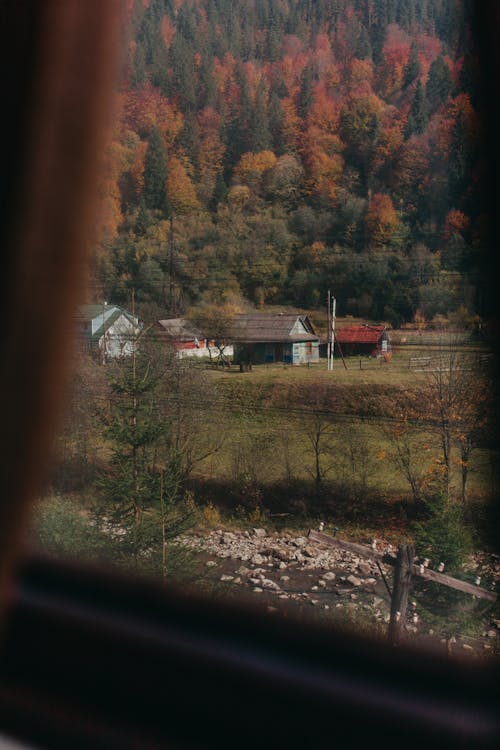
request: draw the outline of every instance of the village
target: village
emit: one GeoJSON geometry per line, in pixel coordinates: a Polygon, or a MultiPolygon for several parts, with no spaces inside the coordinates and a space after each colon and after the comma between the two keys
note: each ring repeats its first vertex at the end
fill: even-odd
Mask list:
{"type": "MultiPolygon", "coordinates": [[[[219,322],[215,336],[212,323],[197,326],[187,318],[164,319],[156,321],[153,329],[160,341],[174,348],[179,358],[203,358],[219,366],[238,365],[241,371],[260,364],[307,365],[315,364],[328,356],[329,339],[318,335],[307,315],[281,312],[271,313],[236,313],[219,322]]],[[[103,303],[103,305],[80,305],[75,316],[76,335],[101,362],[132,354],[134,340],[139,337],[144,325],[135,314],[115,305],[103,303]]],[[[389,362],[391,349],[387,325],[356,324],[340,327],[331,338],[340,356],[382,357],[389,362]]]]}
{"type": "Polygon", "coordinates": [[[172,576],[190,588],[195,580],[205,591],[281,616],[317,619],[385,638],[391,624],[392,570],[369,558],[376,539],[377,549],[394,556],[402,544],[417,543],[414,581],[404,616],[404,638],[459,657],[487,658],[498,652],[498,617],[495,590],[500,574],[500,562],[493,552],[490,489],[495,481],[495,455],[488,438],[490,428],[484,412],[491,352],[487,342],[478,340],[473,331],[395,330],[379,322],[325,319],[335,332],[330,338],[324,321],[319,335],[310,315],[300,311],[232,313],[204,323],[200,315],[143,323],[135,313],[108,303],[78,306],[73,322],[80,357],[72,407],[59,441],[60,458],[52,485],[40,509],[38,538],[46,549],[99,557],[158,576],[172,576]],[[476,591],[463,593],[429,590],[429,581],[418,582],[418,569],[427,558],[430,571],[445,570],[476,591]],[[318,529],[358,550],[324,548],[310,538],[318,529]],[[457,423],[446,428],[439,421],[452,388],[455,395],[450,414],[457,423]],[[57,522],[66,524],[71,540],[53,529],[57,522]],[[142,484],[126,484],[129,468],[142,484]],[[472,543],[472,530],[482,543],[472,543]],[[441,450],[447,440],[449,455],[441,450]]]}

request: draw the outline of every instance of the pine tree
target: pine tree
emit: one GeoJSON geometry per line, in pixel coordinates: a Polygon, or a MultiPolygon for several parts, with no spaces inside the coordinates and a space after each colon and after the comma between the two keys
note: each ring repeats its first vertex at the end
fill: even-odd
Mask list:
{"type": "Polygon", "coordinates": [[[430,68],[426,88],[426,95],[427,105],[430,112],[434,112],[437,108],[446,102],[451,92],[452,86],[452,80],[450,70],[448,66],[444,60],[441,54],[433,62],[430,68]]]}
{"type": "Polygon", "coordinates": [[[313,73],[311,65],[307,65],[304,69],[301,76],[301,83],[297,101],[297,110],[299,115],[302,119],[306,119],[313,102],[313,73]]]}
{"type": "Polygon", "coordinates": [[[418,49],[415,41],[413,41],[411,46],[409,59],[407,64],[405,67],[403,77],[403,86],[406,88],[412,84],[421,74],[421,68],[418,55],[418,49]]]}
{"type": "Polygon", "coordinates": [[[131,79],[131,83],[132,87],[137,88],[143,85],[146,79],[146,70],[144,49],[142,44],[138,42],[135,52],[132,64],[131,79]]]}
{"type": "Polygon", "coordinates": [[[406,139],[407,138],[414,134],[420,134],[424,132],[427,126],[428,120],[428,114],[425,95],[424,88],[420,80],[419,80],[416,87],[415,95],[410,112],[405,132],[406,139]]]}
{"type": "Polygon", "coordinates": [[[162,459],[162,447],[168,445],[170,426],[162,407],[162,385],[167,371],[174,366],[172,357],[160,343],[142,333],[134,340],[132,354],[109,364],[107,372],[111,390],[109,408],[103,415],[105,436],[109,442],[111,455],[99,479],[100,497],[94,509],[94,515],[98,528],[107,527],[113,536],[119,534],[120,542],[115,549],[116,556],[125,563],[143,567],[153,554],[164,553],[166,541],[183,531],[190,522],[190,508],[183,502],[181,465],[177,457],[169,451],[162,459]]]}
{"type": "Polygon", "coordinates": [[[272,128],[271,132],[272,136],[272,149],[278,156],[284,153],[285,150],[284,145],[282,128],[283,130],[284,113],[279,96],[274,93],[272,93],[269,100],[268,117],[268,121],[272,124],[272,128]]]}
{"type": "Polygon", "coordinates": [[[250,117],[248,130],[250,151],[257,152],[271,148],[271,136],[269,124],[267,105],[267,89],[264,77],[262,77],[259,82],[256,93],[255,102],[250,117]]]}
{"type": "Polygon", "coordinates": [[[156,126],[151,132],[149,139],[145,157],[144,172],[144,187],[143,196],[145,205],[147,209],[163,211],[168,215],[168,208],[166,200],[166,192],[165,188],[167,176],[166,154],[161,135],[156,126]]]}

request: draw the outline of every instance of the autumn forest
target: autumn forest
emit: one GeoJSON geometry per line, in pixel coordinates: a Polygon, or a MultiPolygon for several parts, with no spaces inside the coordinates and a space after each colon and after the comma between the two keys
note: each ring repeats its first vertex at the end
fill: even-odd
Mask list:
{"type": "Polygon", "coordinates": [[[96,262],[93,269],[94,295],[127,305],[133,288],[142,315],[183,314],[189,306],[230,305],[240,309],[280,304],[312,309],[323,305],[330,287],[338,298],[338,313],[383,320],[396,327],[420,314],[425,320],[482,315],[478,273],[486,241],[487,221],[482,188],[485,156],[482,144],[483,113],[471,5],[465,0],[129,0],[126,50],[117,102],[119,114],[107,154],[96,262]]]}

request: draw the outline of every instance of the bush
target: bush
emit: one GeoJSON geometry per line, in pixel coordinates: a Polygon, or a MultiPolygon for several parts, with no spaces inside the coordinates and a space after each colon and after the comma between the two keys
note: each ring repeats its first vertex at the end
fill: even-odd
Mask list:
{"type": "Polygon", "coordinates": [[[452,573],[459,570],[473,551],[473,536],[465,520],[462,506],[446,499],[444,495],[439,494],[424,500],[424,520],[416,523],[414,527],[417,554],[430,558],[437,564],[442,561],[446,566],[447,571],[452,573]]]}

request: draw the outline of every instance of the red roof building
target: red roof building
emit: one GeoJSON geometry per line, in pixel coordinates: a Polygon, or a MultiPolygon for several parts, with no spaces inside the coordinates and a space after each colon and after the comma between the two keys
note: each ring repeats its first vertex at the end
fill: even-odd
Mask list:
{"type": "Polygon", "coordinates": [[[386,326],[380,325],[369,325],[365,324],[338,328],[335,332],[335,346],[339,348],[344,356],[361,354],[371,356],[380,356],[389,352],[391,348],[389,336],[386,326]]]}

